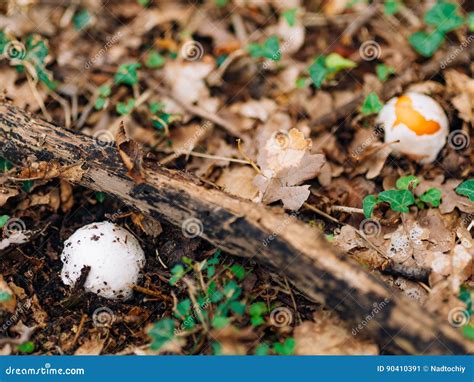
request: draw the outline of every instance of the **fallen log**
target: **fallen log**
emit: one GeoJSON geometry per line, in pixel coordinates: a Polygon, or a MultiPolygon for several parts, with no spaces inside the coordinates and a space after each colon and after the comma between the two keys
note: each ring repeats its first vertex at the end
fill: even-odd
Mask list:
{"type": "Polygon", "coordinates": [[[164,220],[181,227],[184,221],[202,224],[202,237],[231,254],[246,257],[253,257],[261,263],[271,266],[291,279],[297,288],[309,297],[322,303],[338,312],[342,318],[349,321],[376,340],[383,349],[396,353],[427,354],[465,354],[473,351],[473,344],[465,340],[454,328],[430,315],[421,307],[407,298],[393,291],[350,259],[340,253],[320,234],[295,218],[287,215],[280,208],[270,208],[231,196],[217,189],[207,189],[196,179],[184,173],[159,167],[155,169],[146,168],[145,182],[137,184],[130,178],[116,147],[99,145],[93,138],[55,126],[32,116],[10,104],[0,104],[0,155],[17,164],[27,165],[31,161],[56,161],[66,166],[82,165],[81,175],[74,182],[90,189],[110,194],[155,219],[164,220]]]}

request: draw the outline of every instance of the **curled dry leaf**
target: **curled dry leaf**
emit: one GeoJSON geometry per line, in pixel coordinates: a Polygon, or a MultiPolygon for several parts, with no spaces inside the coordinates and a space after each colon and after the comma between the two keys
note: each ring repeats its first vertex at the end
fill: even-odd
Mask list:
{"type": "Polygon", "coordinates": [[[351,333],[351,329],[332,312],[324,312],[320,311],[315,313],[314,318],[315,322],[308,321],[304,322],[294,330],[294,335],[296,343],[295,354],[300,355],[376,355],[380,353],[377,345],[369,340],[361,339],[360,335],[356,336],[351,333]]]}
{"type": "Polygon", "coordinates": [[[145,182],[145,172],[142,165],[142,153],[138,144],[134,140],[129,139],[124,127],[123,122],[119,128],[116,135],[115,140],[118,150],[123,162],[128,170],[128,175],[133,179],[135,183],[139,184],[145,182]]]}
{"type": "Polygon", "coordinates": [[[22,168],[16,178],[16,179],[31,180],[48,180],[60,177],[61,178],[73,182],[78,182],[82,177],[85,171],[81,168],[83,163],[77,163],[72,165],[64,166],[55,161],[48,162],[42,161],[33,163],[28,167],[22,168]]]}
{"type": "Polygon", "coordinates": [[[285,208],[292,210],[298,210],[310,195],[309,185],[303,186],[298,186],[304,181],[314,178],[319,172],[325,162],[324,155],[320,154],[310,154],[311,144],[311,139],[305,139],[303,133],[296,129],[291,129],[288,133],[284,132],[275,132],[259,151],[257,161],[262,173],[257,175],[254,180],[254,184],[259,190],[259,197],[255,200],[268,204],[281,199],[285,208]]]}

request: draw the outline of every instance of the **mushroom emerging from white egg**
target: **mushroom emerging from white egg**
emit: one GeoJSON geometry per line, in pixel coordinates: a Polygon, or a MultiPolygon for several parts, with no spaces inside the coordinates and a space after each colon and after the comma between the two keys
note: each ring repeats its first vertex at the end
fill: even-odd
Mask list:
{"type": "Polygon", "coordinates": [[[382,124],[385,132],[385,142],[390,143],[395,152],[405,155],[422,163],[430,163],[434,161],[438,154],[445,144],[449,131],[449,125],[447,117],[441,106],[433,99],[427,95],[411,92],[398,97],[393,98],[383,107],[378,116],[377,123],[382,124]]]}
{"type": "Polygon", "coordinates": [[[145,255],[138,241],[128,230],[110,222],[99,222],[84,226],[79,229],[65,241],[61,259],[63,265],[61,276],[63,283],[67,285],[74,285],[80,276],[84,267],[91,267],[83,286],[85,290],[109,299],[119,299],[124,300],[130,298],[133,292],[132,286],[138,282],[141,271],[145,264],[145,255]]]}

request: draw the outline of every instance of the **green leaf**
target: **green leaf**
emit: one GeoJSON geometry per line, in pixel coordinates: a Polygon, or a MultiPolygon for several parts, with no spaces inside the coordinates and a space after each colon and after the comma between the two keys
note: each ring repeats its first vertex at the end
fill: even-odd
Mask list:
{"type": "Polygon", "coordinates": [[[287,21],[288,25],[292,27],[295,26],[296,22],[296,16],[298,8],[294,7],[296,8],[293,8],[289,9],[282,13],[282,15],[285,19],[287,21]]]}
{"type": "Polygon", "coordinates": [[[223,54],[219,55],[216,59],[216,63],[217,67],[220,67],[225,61],[228,57],[228,55],[226,54],[223,54]]]}
{"type": "Polygon", "coordinates": [[[270,350],[270,346],[268,344],[264,343],[260,344],[255,348],[255,355],[259,356],[263,356],[268,355],[270,350]]]}
{"type": "Polygon", "coordinates": [[[215,274],[215,266],[208,266],[207,270],[207,274],[208,278],[212,278],[215,274]]]}
{"type": "Polygon", "coordinates": [[[140,63],[133,63],[129,64],[123,64],[119,67],[117,72],[114,77],[115,84],[120,84],[133,85],[138,83],[138,74],[137,70],[141,67],[140,63]]]}
{"type": "Polygon", "coordinates": [[[156,322],[148,332],[149,337],[151,337],[152,341],[150,348],[153,350],[159,350],[163,345],[169,341],[173,340],[174,336],[175,324],[174,320],[170,319],[171,318],[167,318],[156,322]]]}
{"type": "Polygon", "coordinates": [[[94,108],[97,110],[101,110],[105,107],[107,100],[108,99],[99,96],[96,100],[95,105],[94,103],[94,108]]]}
{"type": "Polygon", "coordinates": [[[22,182],[22,187],[23,191],[28,192],[26,193],[30,192],[34,184],[34,181],[32,180],[27,180],[22,182]]]}
{"type": "Polygon", "coordinates": [[[4,291],[0,291],[0,303],[2,302],[6,302],[11,300],[12,299],[12,295],[7,292],[4,291]]]}
{"type": "Polygon", "coordinates": [[[10,218],[10,216],[8,215],[4,215],[0,216],[0,228],[2,228],[7,222],[10,218]]]}
{"type": "Polygon", "coordinates": [[[215,2],[216,6],[221,7],[225,7],[228,3],[229,0],[215,0],[215,2]]]}
{"type": "Polygon", "coordinates": [[[233,300],[239,297],[241,293],[241,289],[234,280],[230,280],[224,287],[224,294],[229,300],[233,300]]]}
{"type": "Polygon", "coordinates": [[[426,191],[423,195],[420,196],[420,200],[424,202],[424,203],[431,204],[432,207],[437,207],[440,205],[442,193],[440,189],[434,188],[430,188],[430,189],[426,191]]]}
{"type": "Polygon", "coordinates": [[[474,326],[472,325],[465,325],[462,329],[462,333],[464,337],[468,338],[469,340],[474,341],[474,326]]]}
{"type": "Polygon", "coordinates": [[[390,208],[395,211],[400,212],[405,212],[405,213],[409,212],[408,207],[414,204],[415,200],[414,196],[411,191],[405,190],[388,190],[380,193],[378,196],[379,201],[386,202],[390,204],[390,208]]]}
{"type": "Polygon", "coordinates": [[[232,301],[229,305],[230,309],[235,313],[239,315],[243,315],[245,312],[246,306],[247,305],[243,303],[238,301],[232,301]]]}
{"type": "Polygon", "coordinates": [[[145,7],[149,5],[150,1],[151,0],[137,0],[138,4],[142,6],[143,7],[145,7]]]}
{"type": "Polygon", "coordinates": [[[270,59],[274,61],[279,61],[281,58],[281,52],[279,44],[278,37],[276,36],[271,36],[262,44],[252,43],[254,44],[249,44],[248,48],[247,48],[250,55],[255,58],[266,58],[270,59]]]}
{"type": "Polygon", "coordinates": [[[0,31],[0,55],[4,53],[4,50],[7,45],[10,41],[6,34],[2,31],[0,31]]]}
{"type": "Polygon", "coordinates": [[[431,57],[439,48],[443,44],[445,36],[443,32],[436,31],[429,33],[423,31],[419,31],[412,34],[409,38],[409,42],[414,49],[421,55],[425,57],[431,57]]]}
{"type": "Polygon", "coordinates": [[[250,306],[249,313],[251,317],[251,324],[254,326],[258,326],[264,324],[265,322],[264,318],[262,317],[268,310],[266,305],[262,302],[257,302],[255,303],[254,303],[250,306]]]}
{"type": "Polygon", "coordinates": [[[289,355],[293,355],[295,350],[295,343],[296,343],[294,338],[289,338],[284,341],[284,343],[276,343],[273,348],[274,352],[279,355],[284,355],[288,356],[289,355]]]}
{"type": "Polygon", "coordinates": [[[306,88],[308,79],[304,77],[301,77],[297,79],[295,85],[298,89],[302,89],[306,88]]]}
{"type": "Polygon", "coordinates": [[[330,73],[326,66],[325,61],[325,57],[323,56],[319,56],[313,63],[309,68],[309,72],[311,79],[316,87],[319,89],[329,73],[330,73]]]}
{"type": "Polygon", "coordinates": [[[424,20],[426,24],[430,25],[435,26],[438,31],[446,33],[454,30],[460,27],[464,23],[464,19],[458,12],[458,5],[453,3],[442,1],[440,1],[432,7],[425,15],[424,20]]]}
{"type": "Polygon", "coordinates": [[[245,276],[245,269],[241,266],[237,264],[233,264],[230,269],[233,274],[241,281],[245,276]]]}
{"type": "Polygon", "coordinates": [[[119,102],[116,106],[116,110],[118,114],[122,115],[126,115],[130,113],[133,109],[135,104],[135,100],[134,99],[130,99],[126,102],[128,103],[119,102]]]}
{"type": "Polygon", "coordinates": [[[106,194],[102,192],[95,192],[95,196],[96,200],[100,203],[103,203],[104,202],[106,198],[106,194]]]}
{"type": "MultiPolygon", "coordinates": [[[[469,12],[467,18],[466,22],[469,30],[470,32],[474,32],[474,12],[469,12]]],[[[0,49],[1,47],[1,41],[0,43],[0,49]]]]}
{"type": "Polygon", "coordinates": [[[221,329],[227,326],[230,322],[230,318],[229,318],[222,316],[215,316],[212,320],[212,326],[216,329],[221,329]]]}
{"type": "Polygon", "coordinates": [[[21,352],[22,353],[28,354],[33,353],[35,349],[35,345],[34,342],[30,341],[29,341],[17,346],[17,350],[21,352]]]}
{"type": "Polygon", "coordinates": [[[462,195],[467,197],[472,201],[474,201],[474,179],[471,179],[464,182],[458,186],[455,190],[459,195],[462,195]]]}
{"type": "Polygon", "coordinates": [[[182,318],[187,316],[190,312],[191,308],[191,303],[190,299],[185,299],[183,300],[177,304],[176,309],[180,317],[177,318],[182,318]]]}
{"type": "Polygon", "coordinates": [[[412,190],[416,188],[418,186],[420,182],[419,180],[416,176],[412,175],[407,175],[409,176],[400,177],[396,182],[396,188],[400,190],[412,190]]]}
{"type": "Polygon", "coordinates": [[[160,102],[151,102],[149,106],[150,111],[152,114],[156,114],[160,112],[164,107],[164,104],[160,102]]]}
{"type": "Polygon", "coordinates": [[[104,97],[105,98],[110,96],[111,92],[111,87],[105,84],[103,85],[101,85],[98,90],[100,97],[104,97]]]}
{"type": "Polygon", "coordinates": [[[392,15],[397,14],[401,5],[401,4],[400,0],[385,0],[384,5],[384,14],[387,15],[392,15]]]}
{"type": "Polygon", "coordinates": [[[49,53],[49,50],[45,42],[39,36],[35,35],[31,35],[27,37],[25,44],[26,51],[27,51],[25,59],[32,63],[35,67],[38,66],[44,67],[45,63],[45,60],[49,53]]]}
{"type": "Polygon", "coordinates": [[[377,76],[380,81],[385,82],[390,76],[391,75],[395,73],[395,69],[384,64],[377,64],[376,67],[376,72],[377,76]]]}
{"type": "Polygon", "coordinates": [[[0,172],[5,172],[9,170],[13,167],[12,163],[6,159],[2,157],[0,157],[0,172]]]}
{"type": "Polygon", "coordinates": [[[78,31],[82,29],[87,26],[90,22],[91,21],[91,17],[89,13],[86,9],[83,9],[83,10],[76,12],[73,18],[73,24],[76,31],[78,31]]]}
{"type": "Polygon", "coordinates": [[[145,65],[147,68],[154,69],[162,67],[165,63],[166,62],[165,58],[156,51],[152,49],[152,51],[148,53],[145,61],[145,65]]]}
{"type": "Polygon", "coordinates": [[[361,109],[362,114],[366,116],[374,114],[376,114],[382,109],[383,105],[378,96],[375,92],[370,92],[365,99],[361,109]]]}
{"type": "Polygon", "coordinates": [[[461,286],[459,295],[458,296],[459,299],[465,303],[467,311],[469,312],[473,312],[473,304],[471,292],[469,289],[464,286],[461,286]]]}
{"type": "Polygon", "coordinates": [[[184,268],[181,264],[178,264],[173,267],[171,271],[172,276],[169,282],[172,286],[176,284],[186,273],[185,269],[184,268]]]}
{"type": "Polygon", "coordinates": [[[337,53],[330,53],[325,59],[325,65],[328,70],[332,73],[334,72],[338,72],[342,70],[356,67],[357,65],[354,61],[347,59],[343,57],[337,53]]]}
{"type": "Polygon", "coordinates": [[[370,218],[376,205],[377,205],[379,201],[375,195],[367,195],[363,200],[363,208],[364,214],[366,218],[370,218]]]}

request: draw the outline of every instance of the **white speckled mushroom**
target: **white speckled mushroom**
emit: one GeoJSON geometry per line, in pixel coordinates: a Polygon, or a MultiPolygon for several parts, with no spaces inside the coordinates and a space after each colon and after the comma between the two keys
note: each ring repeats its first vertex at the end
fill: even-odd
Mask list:
{"type": "Polygon", "coordinates": [[[89,266],[90,270],[84,285],[85,290],[109,299],[119,299],[124,300],[130,298],[133,292],[132,285],[137,283],[141,271],[145,264],[145,255],[137,239],[127,230],[110,222],[102,222],[86,225],[79,229],[65,241],[61,259],[63,265],[61,276],[63,283],[67,285],[74,285],[81,274],[82,268],[89,266]]]}
{"type": "Polygon", "coordinates": [[[432,98],[427,95],[411,92],[399,97],[392,98],[383,108],[379,114],[377,122],[383,125],[385,133],[385,142],[390,143],[395,152],[405,155],[422,163],[430,163],[434,161],[438,154],[445,144],[449,131],[449,124],[445,113],[441,106],[432,98]]]}

